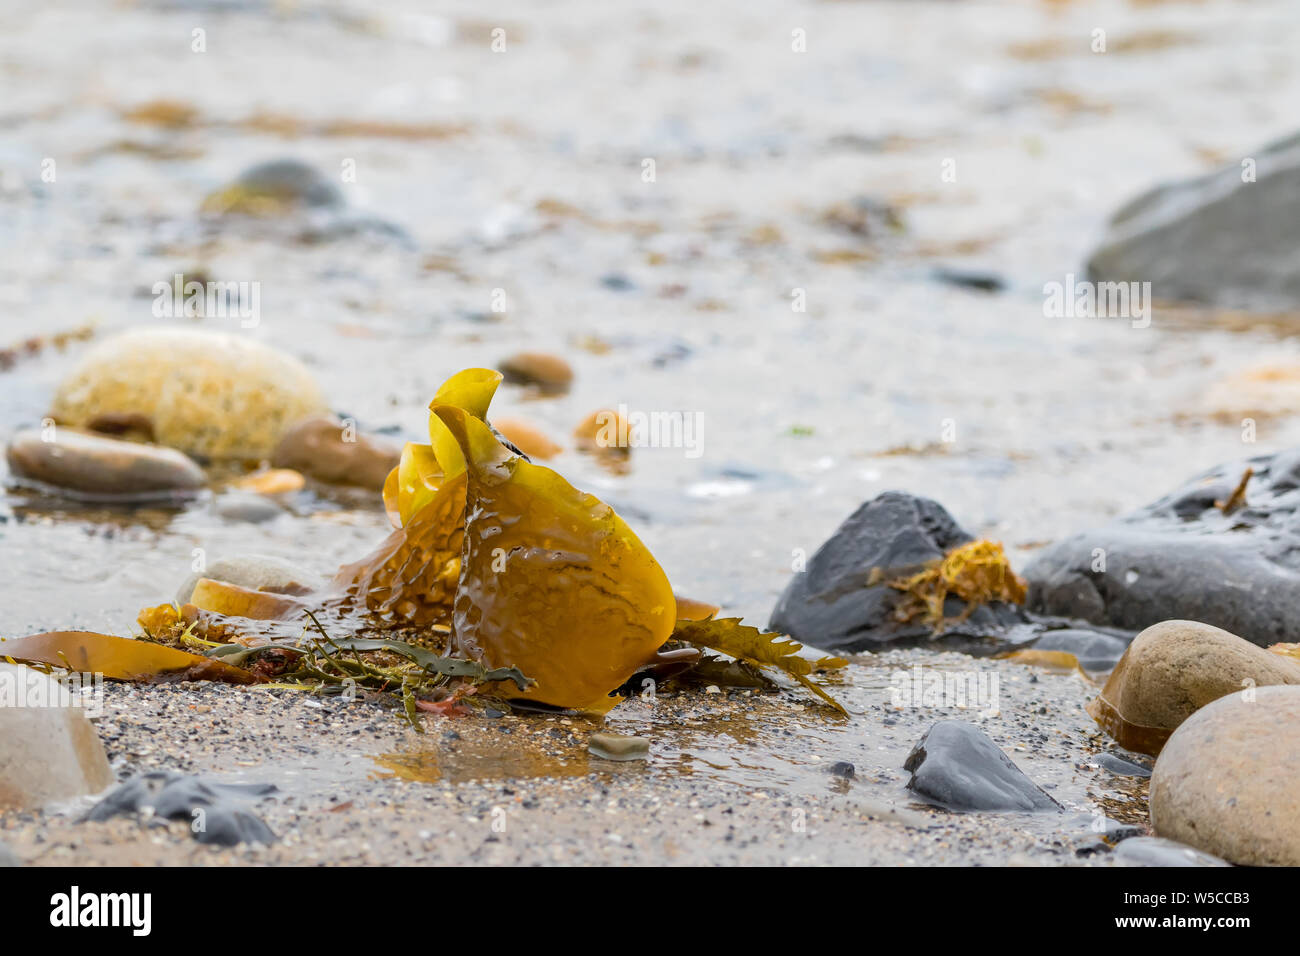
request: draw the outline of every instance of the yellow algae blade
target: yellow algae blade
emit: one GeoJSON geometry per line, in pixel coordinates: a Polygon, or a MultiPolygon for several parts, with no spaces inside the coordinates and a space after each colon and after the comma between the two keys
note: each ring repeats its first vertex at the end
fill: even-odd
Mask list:
{"type": "Polygon", "coordinates": [[[664,570],[621,518],[605,503],[576,489],[554,471],[521,459],[500,443],[484,423],[458,407],[435,405],[433,410],[457,441],[467,462],[467,516],[463,562],[453,617],[453,647],[492,666],[515,666],[537,682],[523,697],[561,707],[590,709],[631,677],[670,638],[676,619],[676,602],[664,570]]]}

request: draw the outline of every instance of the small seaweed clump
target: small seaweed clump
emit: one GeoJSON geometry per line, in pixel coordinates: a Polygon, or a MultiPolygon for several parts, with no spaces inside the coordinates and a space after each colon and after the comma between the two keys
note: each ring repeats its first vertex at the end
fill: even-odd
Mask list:
{"type": "Polygon", "coordinates": [[[943,557],[929,563],[919,573],[888,582],[890,586],[904,593],[894,612],[900,622],[922,621],[932,627],[937,636],[950,625],[964,620],[980,606],[996,601],[1022,605],[1026,598],[1026,583],[1012,570],[1001,543],[981,539],[954,548],[943,557]],[[945,602],[950,595],[960,598],[966,606],[957,618],[945,618],[945,602]]]}

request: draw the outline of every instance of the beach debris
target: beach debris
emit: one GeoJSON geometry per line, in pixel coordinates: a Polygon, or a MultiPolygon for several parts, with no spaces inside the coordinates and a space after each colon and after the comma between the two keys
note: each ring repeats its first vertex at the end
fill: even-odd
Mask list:
{"type": "Polygon", "coordinates": [[[563,708],[599,707],[668,641],[676,621],[675,599],[668,578],[648,550],[614,510],[590,494],[581,493],[550,468],[526,461],[502,445],[483,421],[455,405],[433,405],[434,412],[457,439],[468,470],[467,510],[462,567],[457,587],[452,633],[452,651],[496,666],[516,665],[538,683],[525,697],[563,708]]]}
{"type": "Polygon", "coordinates": [[[0,657],[13,661],[41,664],[87,674],[101,674],[107,679],[154,682],[190,680],[215,680],[238,684],[250,684],[259,680],[254,674],[211,658],[152,642],[87,631],[55,631],[0,641],[0,657]]]}
{"type": "Polygon", "coordinates": [[[1254,475],[1254,468],[1246,467],[1238,483],[1232,492],[1226,499],[1215,502],[1215,506],[1219,508],[1224,515],[1229,515],[1246,504],[1246,491],[1250,480],[1254,475]]]}
{"type": "Polygon", "coordinates": [[[46,335],[33,336],[10,346],[0,347],[0,372],[7,371],[15,366],[21,358],[32,358],[39,355],[48,348],[52,347],[61,351],[73,342],[86,341],[93,337],[96,331],[95,325],[87,324],[75,328],[46,335]]]}

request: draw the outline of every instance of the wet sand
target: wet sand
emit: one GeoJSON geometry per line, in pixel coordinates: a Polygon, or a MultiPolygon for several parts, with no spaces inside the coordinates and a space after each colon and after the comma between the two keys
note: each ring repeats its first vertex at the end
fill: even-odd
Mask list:
{"type": "Polygon", "coordinates": [[[76,824],[85,800],[46,813],[4,815],[0,836],[22,859],[37,865],[268,864],[440,864],[1089,865],[1106,862],[1107,848],[1090,828],[1095,813],[1140,826],[1145,821],[1145,781],[1114,776],[1093,761],[1108,745],[1081,708],[1092,687],[1083,678],[950,654],[885,654],[853,664],[836,692],[853,714],[844,720],[790,696],[692,692],[624,703],[605,721],[520,714],[498,718],[426,719],[427,734],[416,735],[394,711],[370,704],[208,684],[110,688],[99,730],[120,777],[161,768],[232,782],[274,782],[281,793],[250,805],[283,840],[272,847],[211,848],[195,843],[183,822],[152,830],[131,819],[76,824]],[[935,719],[973,719],[1064,807],[1062,814],[957,814],[930,807],[907,791],[903,760],[935,719]],[[981,708],[894,707],[890,689],[895,673],[917,664],[959,674],[998,671],[1001,715],[981,718],[981,708]],[[587,738],[596,730],[644,735],[652,741],[649,761],[611,762],[587,754],[587,738]],[[855,765],[851,780],[829,772],[839,760],[855,765]]]}

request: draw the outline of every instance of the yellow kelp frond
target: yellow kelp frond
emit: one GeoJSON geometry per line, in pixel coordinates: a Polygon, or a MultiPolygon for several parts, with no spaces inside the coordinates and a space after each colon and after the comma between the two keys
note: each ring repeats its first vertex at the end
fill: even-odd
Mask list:
{"type": "Polygon", "coordinates": [[[963,620],[978,607],[993,601],[1023,604],[1026,596],[1026,583],[1014,573],[1000,543],[983,540],[977,540],[953,549],[941,559],[932,562],[922,571],[912,576],[888,582],[890,586],[906,594],[894,612],[897,620],[907,622],[919,619],[932,626],[936,633],[942,633],[947,623],[944,616],[944,601],[951,593],[966,602],[966,607],[957,620],[963,620]]]}
{"type": "Polygon", "coordinates": [[[499,371],[480,368],[462,370],[444,382],[430,404],[429,430],[433,451],[445,477],[452,478],[465,470],[465,461],[457,441],[433,411],[438,405],[460,408],[476,419],[485,422],[490,403],[503,377],[499,371]]]}
{"type": "Polygon", "coordinates": [[[595,709],[654,655],[670,636],[676,619],[676,602],[665,573],[641,541],[608,505],[576,489],[554,471],[520,458],[499,442],[485,423],[458,407],[435,405],[433,411],[456,438],[467,462],[467,518],[462,566],[453,618],[453,652],[492,665],[515,666],[537,682],[523,697],[561,707],[595,709]]]}
{"type": "Polygon", "coordinates": [[[771,669],[779,670],[796,681],[841,715],[847,715],[846,709],[812,678],[813,672],[837,670],[848,665],[844,658],[826,656],[812,661],[799,655],[804,646],[781,634],[762,631],[755,627],[743,624],[739,618],[709,619],[701,620],[679,620],[672,636],[675,640],[721,652],[758,670],[771,669]]]}
{"type": "MultiPolygon", "coordinates": [[[[405,527],[417,513],[428,504],[445,481],[463,472],[465,467],[464,458],[457,443],[440,420],[430,413],[429,420],[430,444],[409,443],[404,447],[399,464],[387,477],[383,491],[385,509],[394,527],[405,527]]],[[[449,378],[440,388],[432,404],[444,404],[461,408],[480,420],[485,420],[488,408],[502,377],[500,373],[489,369],[466,369],[449,378]]]]}

